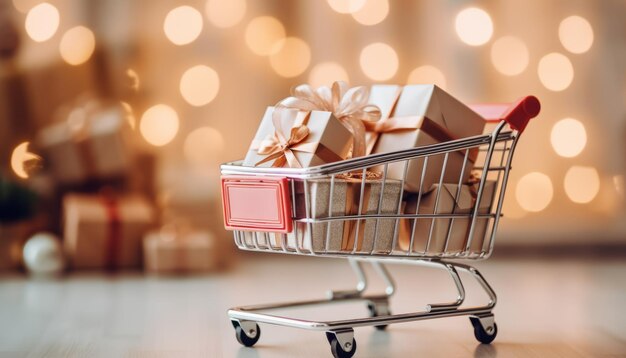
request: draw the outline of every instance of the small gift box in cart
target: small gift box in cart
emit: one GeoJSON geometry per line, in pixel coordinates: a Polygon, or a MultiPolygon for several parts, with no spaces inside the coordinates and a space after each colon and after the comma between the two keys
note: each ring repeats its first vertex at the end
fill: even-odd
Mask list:
{"type": "MultiPolygon", "coordinates": [[[[359,280],[356,291],[331,292],[327,299],[232,308],[228,312],[239,342],[251,347],[261,338],[258,322],[325,332],[334,357],[353,357],[357,347],[353,332],[354,327],[373,326],[381,330],[390,324],[463,315],[469,316],[477,341],[488,344],[496,338],[497,330],[492,311],[496,304],[496,294],[476,268],[457,261],[487,259],[492,252],[513,155],[519,137],[530,120],[539,114],[540,104],[532,95],[511,104],[472,105],[472,115],[496,125],[490,133],[456,137],[444,128],[434,128],[436,111],[427,105],[425,111],[407,109],[407,103],[383,105],[374,120],[386,121],[391,109],[406,111],[392,122],[412,123],[386,131],[420,131],[421,140],[437,131],[436,137],[449,136],[447,140],[393,151],[376,151],[380,143],[368,142],[368,138],[386,136],[386,132],[366,133],[365,155],[308,167],[288,164],[299,160],[295,147],[307,148],[306,158],[310,161],[316,154],[315,146],[303,140],[293,140],[306,124],[303,114],[290,114],[296,122],[290,132],[276,128],[278,134],[264,142],[257,140],[253,145],[253,166],[238,162],[221,165],[225,227],[233,231],[236,245],[243,250],[294,254],[306,256],[337,257],[347,258],[359,280]],[[425,311],[392,315],[388,301],[396,289],[384,263],[416,264],[437,267],[449,273],[458,293],[456,301],[428,305],[425,311]],[[328,304],[347,301],[363,301],[369,309],[369,317],[323,321],[306,320],[270,314],[273,309],[328,304]],[[458,271],[465,271],[478,282],[490,299],[485,305],[476,307],[463,306],[466,291],[458,271]],[[370,263],[388,286],[383,294],[366,294],[367,278],[362,268],[363,263],[370,263]],[[436,166],[438,172],[433,176],[432,166],[436,166]],[[273,166],[271,160],[281,162],[273,166]]],[[[323,103],[308,107],[304,103],[299,111],[328,111],[336,116],[313,114],[328,121],[341,120],[341,109],[325,108],[323,103]]],[[[326,131],[316,139],[325,149],[336,148],[335,156],[345,155],[345,148],[334,144],[326,131]]],[[[282,114],[273,116],[275,126],[280,126],[282,114]]],[[[356,151],[360,139],[355,137],[352,152],[356,151]]],[[[437,88],[433,86],[427,96],[436,96],[437,88]]],[[[365,123],[365,128],[386,127],[365,123]]],[[[444,120],[453,121],[452,114],[447,114],[444,120]]],[[[346,126],[353,135],[359,131],[346,126]]],[[[323,102],[324,92],[317,97],[323,102]]]]}

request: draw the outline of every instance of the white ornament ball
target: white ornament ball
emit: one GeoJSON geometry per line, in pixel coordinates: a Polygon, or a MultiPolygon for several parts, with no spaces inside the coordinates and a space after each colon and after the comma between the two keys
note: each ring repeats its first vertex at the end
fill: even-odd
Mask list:
{"type": "Polygon", "coordinates": [[[60,241],[56,235],[50,233],[42,232],[34,235],[28,239],[23,249],[23,255],[24,265],[30,273],[39,276],[54,276],[60,274],[64,268],[64,260],[63,253],[60,241]]]}

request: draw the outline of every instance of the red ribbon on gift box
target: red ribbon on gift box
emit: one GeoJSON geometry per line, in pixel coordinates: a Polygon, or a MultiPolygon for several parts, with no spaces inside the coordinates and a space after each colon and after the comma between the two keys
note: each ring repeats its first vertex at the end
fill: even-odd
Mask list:
{"type": "Polygon", "coordinates": [[[119,212],[117,199],[111,191],[107,190],[102,190],[102,202],[105,206],[107,217],[107,233],[105,266],[108,271],[115,271],[118,265],[118,260],[121,249],[121,220],[119,212]]]}

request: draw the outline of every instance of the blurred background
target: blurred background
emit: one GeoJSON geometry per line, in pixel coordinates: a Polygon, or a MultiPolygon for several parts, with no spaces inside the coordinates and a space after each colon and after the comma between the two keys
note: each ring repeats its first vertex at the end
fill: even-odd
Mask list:
{"type": "MultiPolygon", "coordinates": [[[[542,112],[527,129],[518,145],[497,246],[517,250],[540,246],[563,250],[575,247],[626,247],[624,192],[626,139],[626,4],[623,0],[589,1],[460,1],[327,0],[313,1],[187,0],[183,1],[113,0],[0,0],[0,268],[19,269],[23,243],[46,232],[63,239],[64,251],[87,258],[99,268],[113,265],[105,250],[86,249],[83,236],[99,236],[110,223],[110,201],[116,200],[116,214],[133,223],[127,229],[145,239],[142,253],[125,251],[115,264],[121,267],[137,267],[143,254],[148,271],[169,270],[156,262],[180,260],[179,238],[205,256],[184,259],[189,270],[212,270],[236,255],[228,233],[223,230],[219,186],[219,163],[243,158],[266,107],[287,96],[292,87],[299,84],[328,85],[335,80],[348,80],[352,86],[379,83],[435,83],[465,103],[508,102],[532,93],[542,101],[542,112]],[[76,222],[88,222],[94,225],[77,226],[76,222]]],[[[45,234],[38,245],[50,245],[45,234]]]]}

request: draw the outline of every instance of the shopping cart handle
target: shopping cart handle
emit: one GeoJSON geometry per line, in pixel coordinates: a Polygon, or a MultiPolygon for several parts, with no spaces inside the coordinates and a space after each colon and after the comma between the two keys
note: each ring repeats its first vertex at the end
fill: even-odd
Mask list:
{"type": "Polygon", "coordinates": [[[469,105],[473,110],[485,118],[486,122],[495,122],[506,121],[512,129],[523,132],[530,120],[539,114],[541,106],[539,100],[534,96],[526,96],[511,104],[483,104],[469,105]]]}

